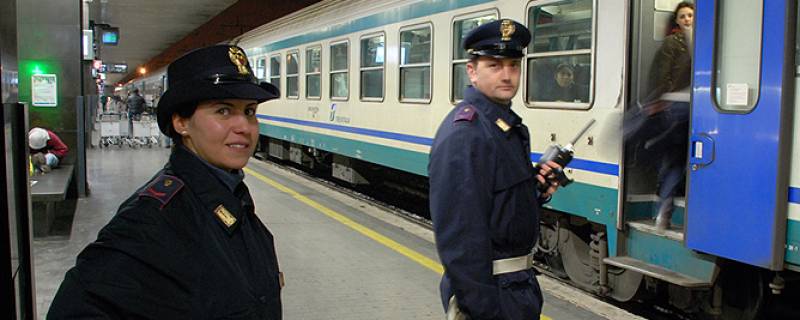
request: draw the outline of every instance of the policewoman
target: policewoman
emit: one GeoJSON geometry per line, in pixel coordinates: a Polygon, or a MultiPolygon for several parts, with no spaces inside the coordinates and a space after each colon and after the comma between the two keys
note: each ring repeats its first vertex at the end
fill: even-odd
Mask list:
{"type": "Polygon", "coordinates": [[[78,256],[76,266],[69,270],[55,297],[48,314],[49,319],[79,318],[128,319],[282,319],[280,293],[282,282],[271,233],[258,218],[242,170],[253,153],[258,139],[257,104],[278,97],[278,90],[270,84],[257,82],[243,50],[236,46],[218,45],[192,51],[170,64],[167,71],[169,86],[158,104],[157,117],[160,130],[176,141],[168,162],[152,179],[123,202],[114,218],[100,231],[97,240],[86,247],[78,256]]]}
{"type": "Polygon", "coordinates": [[[530,159],[529,131],[520,118],[511,108],[511,101],[519,87],[522,51],[532,39],[526,27],[512,20],[502,19],[479,26],[464,38],[463,45],[471,57],[466,70],[472,86],[465,88],[464,99],[443,120],[433,142],[429,163],[430,207],[438,253],[445,270],[440,286],[442,300],[448,319],[539,319],[543,300],[532,266],[532,249],[539,236],[539,207],[559,187],[552,179],[551,171],[557,164],[551,161],[535,170],[530,159]]]}

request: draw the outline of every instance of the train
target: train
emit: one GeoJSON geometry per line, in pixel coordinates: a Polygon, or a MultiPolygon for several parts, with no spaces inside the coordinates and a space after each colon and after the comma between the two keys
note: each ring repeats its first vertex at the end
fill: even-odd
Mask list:
{"type": "Polygon", "coordinates": [[[685,196],[674,198],[673,228],[661,232],[654,227],[657,180],[654,169],[634,160],[638,153],[625,136],[626,118],[645,107],[649,75],[677,1],[583,0],[326,0],[271,22],[229,41],[246,50],[256,77],[280,88],[281,97],[259,105],[260,149],[272,157],[312,168],[325,168],[335,178],[355,185],[406,184],[404,190],[424,194],[429,152],[436,130],[446,114],[460,101],[462,91],[469,83],[465,73],[468,55],[459,45],[471,28],[502,17],[526,23],[534,37],[525,52],[520,89],[512,105],[530,129],[532,162],[536,162],[549,145],[567,143],[588,121],[597,121],[574,145],[575,155],[566,172],[575,182],[557,191],[541,219],[541,237],[535,251],[541,269],[582,289],[621,302],[659,296],[677,311],[723,319],[755,319],[768,313],[772,301],[797,285],[800,271],[800,139],[795,139],[800,121],[795,93],[800,72],[800,50],[797,2],[790,0],[726,1],[696,0],[691,85],[685,93],[673,95],[674,101],[690,104],[686,149],[685,196]],[[553,89],[554,73],[566,63],[582,92],[566,101],[547,96],[553,89]]]}

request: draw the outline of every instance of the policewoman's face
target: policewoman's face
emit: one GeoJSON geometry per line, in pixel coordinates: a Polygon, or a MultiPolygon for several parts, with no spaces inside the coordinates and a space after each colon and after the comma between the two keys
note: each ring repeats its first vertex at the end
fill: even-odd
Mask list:
{"type": "Polygon", "coordinates": [[[182,135],[182,139],[185,145],[203,159],[220,168],[227,170],[237,170],[244,167],[253,153],[258,139],[258,122],[256,116],[257,102],[253,100],[235,99],[221,99],[201,102],[194,113],[190,118],[174,117],[173,121],[176,131],[182,135]]]}
{"type": "Polygon", "coordinates": [[[505,58],[501,59],[490,57],[480,57],[476,63],[468,63],[467,68],[467,72],[474,87],[495,102],[506,104],[516,95],[518,88],[521,74],[520,59],[512,58],[505,58]]]}

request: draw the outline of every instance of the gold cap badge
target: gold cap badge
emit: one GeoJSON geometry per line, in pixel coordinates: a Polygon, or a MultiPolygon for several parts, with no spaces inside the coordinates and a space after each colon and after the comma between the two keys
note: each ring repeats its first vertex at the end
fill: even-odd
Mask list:
{"type": "Polygon", "coordinates": [[[169,179],[165,179],[164,182],[164,187],[168,187],[172,185],[173,184],[173,180],[169,179]]]}
{"type": "Polygon", "coordinates": [[[515,27],[514,23],[510,20],[502,20],[500,29],[501,35],[501,40],[504,41],[509,41],[511,40],[511,36],[515,33],[515,27]]]}
{"type": "Polygon", "coordinates": [[[237,220],[223,205],[219,205],[214,211],[218,219],[222,222],[228,227],[231,227],[237,220]]]}
{"type": "Polygon", "coordinates": [[[248,61],[245,54],[237,47],[229,47],[229,57],[233,64],[237,66],[239,74],[246,75],[250,73],[247,67],[248,61]]]}

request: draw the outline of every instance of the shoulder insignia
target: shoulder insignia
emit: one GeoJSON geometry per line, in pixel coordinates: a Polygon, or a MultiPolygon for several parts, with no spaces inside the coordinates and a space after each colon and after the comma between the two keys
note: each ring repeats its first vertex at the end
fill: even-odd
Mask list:
{"type": "Polygon", "coordinates": [[[184,185],[184,182],[175,176],[167,175],[161,175],[155,179],[148,185],[146,186],[144,190],[139,193],[139,197],[148,197],[153,198],[161,202],[161,209],[180,191],[184,185]]]}
{"type": "Polygon", "coordinates": [[[476,111],[474,107],[469,105],[465,106],[462,106],[458,108],[462,108],[456,113],[454,118],[454,122],[461,121],[473,121],[476,115],[476,111]]]}
{"type": "Polygon", "coordinates": [[[510,129],[511,128],[503,119],[499,118],[498,118],[495,123],[503,132],[508,132],[510,129]]]}

